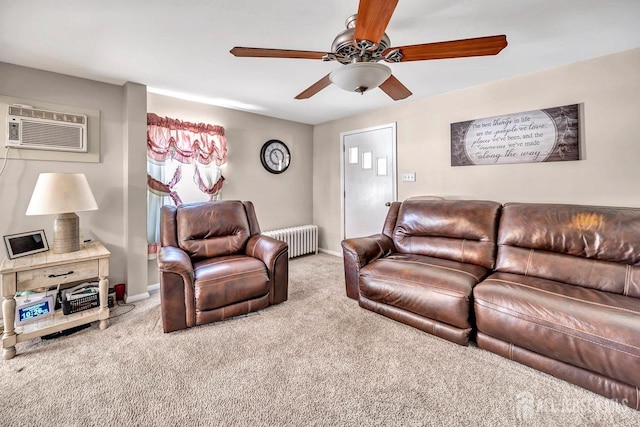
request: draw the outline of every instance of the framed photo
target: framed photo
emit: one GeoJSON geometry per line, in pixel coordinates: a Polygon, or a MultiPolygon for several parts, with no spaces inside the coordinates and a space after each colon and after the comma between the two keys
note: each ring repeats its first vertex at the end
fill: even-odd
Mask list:
{"type": "Polygon", "coordinates": [[[9,259],[12,259],[42,252],[48,251],[49,249],[44,230],[39,230],[35,231],[27,232],[4,236],[4,241],[9,259]]]}

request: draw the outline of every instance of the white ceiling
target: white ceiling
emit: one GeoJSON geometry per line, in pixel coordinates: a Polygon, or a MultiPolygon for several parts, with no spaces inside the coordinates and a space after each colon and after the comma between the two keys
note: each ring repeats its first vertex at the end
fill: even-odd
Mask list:
{"type": "MultiPolygon", "coordinates": [[[[316,124],[396,103],[378,89],[360,95],[344,91],[332,85],[308,100],[295,100],[294,96],[336,68],[340,63],[297,59],[237,58],[228,53],[233,46],[328,51],[335,36],[344,29],[344,20],[358,9],[358,0],[102,0],[0,0],[0,61],[118,84],[130,81],[147,85],[150,91],[195,98],[218,105],[311,124],[316,124]]],[[[414,93],[404,102],[621,51],[640,47],[640,0],[465,0],[400,0],[386,30],[392,46],[396,46],[493,35],[506,34],[509,45],[497,56],[400,63],[390,65],[395,76],[414,93]]]]}

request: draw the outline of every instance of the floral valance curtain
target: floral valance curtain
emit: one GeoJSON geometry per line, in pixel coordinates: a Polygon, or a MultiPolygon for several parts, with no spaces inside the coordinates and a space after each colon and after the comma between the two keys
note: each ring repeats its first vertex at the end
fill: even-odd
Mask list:
{"type": "Polygon", "coordinates": [[[147,118],[148,125],[147,138],[148,156],[154,160],[163,162],[170,157],[182,163],[197,163],[208,165],[213,162],[218,166],[226,163],[227,143],[223,126],[200,123],[196,124],[159,116],[153,113],[148,113],[147,118]]]}
{"type": "Polygon", "coordinates": [[[179,204],[195,201],[220,199],[224,179],[220,168],[226,163],[227,145],[224,128],[220,126],[201,123],[192,123],[148,113],[147,118],[147,167],[148,209],[148,253],[156,253],[158,245],[159,235],[160,206],[168,203],[179,204]],[[183,175],[191,175],[193,180],[182,180],[183,175]]]}

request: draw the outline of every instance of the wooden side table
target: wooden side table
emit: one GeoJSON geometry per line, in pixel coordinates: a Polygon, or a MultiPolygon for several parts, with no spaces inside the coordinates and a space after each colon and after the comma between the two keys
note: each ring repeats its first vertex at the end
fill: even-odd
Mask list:
{"type": "Polygon", "coordinates": [[[82,246],[79,251],[55,255],[52,250],[11,260],[5,258],[0,266],[0,283],[2,291],[2,310],[4,321],[4,332],[2,336],[2,350],[4,360],[13,358],[16,354],[15,343],[50,334],[99,320],[101,330],[108,327],[109,310],[107,301],[110,252],[100,243],[92,242],[82,246]],[[92,280],[99,279],[99,307],[94,308],[67,315],[58,310],[52,315],[15,328],[16,292],[52,287],[62,284],[92,280]]]}

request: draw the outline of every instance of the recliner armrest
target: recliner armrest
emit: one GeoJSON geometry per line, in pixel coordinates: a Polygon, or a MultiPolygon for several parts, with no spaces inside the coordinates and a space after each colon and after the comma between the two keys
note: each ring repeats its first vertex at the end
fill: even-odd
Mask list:
{"type": "Polygon", "coordinates": [[[250,237],[246,245],[245,254],[258,259],[264,263],[267,269],[270,281],[270,289],[269,304],[277,304],[287,300],[288,296],[288,247],[287,243],[261,234],[257,234],[250,237]]]}
{"type": "Polygon", "coordinates": [[[341,244],[344,251],[352,253],[357,261],[358,268],[363,267],[369,263],[381,257],[389,254],[395,251],[395,247],[392,240],[388,237],[382,234],[376,234],[371,236],[348,239],[343,240],[341,244]]]}
{"type": "Polygon", "coordinates": [[[256,234],[249,239],[245,251],[246,255],[259,259],[266,264],[268,270],[272,270],[275,261],[279,254],[288,250],[288,246],[286,242],[274,239],[270,237],[260,234],[256,234]]]}
{"type": "Polygon", "coordinates": [[[393,241],[388,237],[382,234],[376,234],[370,236],[343,240],[341,244],[343,249],[343,253],[347,296],[354,299],[358,299],[359,293],[358,287],[359,275],[359,270],[369,263],[379,258],[387,255],[395,251],[395,247],[393,241]]]}
{"type": "Polygon", "coordinates": [[[187,253],[175,246],[163,246],[158,252],[157,262],[160,273],[160,286],[163,328],[164,332],[170,332],[195,326],[195,309],[186,301],[192,301],[194,297],[194,273],[192,263],[187,253]]]}
{"type": "Polygon", "coordinates": [[[160,272],[170,272],[182,275],[186,275],[193,281],[194,274],[193,267],[191,260],[185,251],[177,247],[171,246],[164,246],[158,251],[157,262],[160,272]]]}

